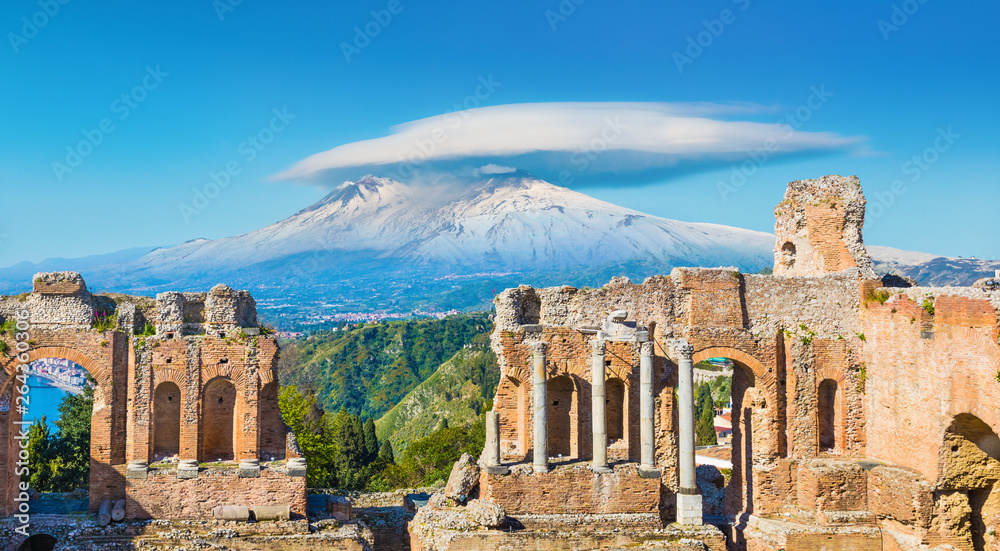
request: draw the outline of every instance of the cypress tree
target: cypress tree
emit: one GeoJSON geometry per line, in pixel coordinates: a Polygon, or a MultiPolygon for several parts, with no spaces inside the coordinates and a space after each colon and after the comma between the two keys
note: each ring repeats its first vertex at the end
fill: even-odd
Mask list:
{"type": "Polygon", "coordinates": [[[367,464],[372,462],[378,457],[379,451],[379,444],[377,439],[375,423],[370,417],[364,424],[364,432],[363,430],[365,449],[365,463],[367,464]]]}
{"type": "Polygon", "coordinates": [[[378,460],[383,463],[383,465],[395,464],[394,454],[391,443],[387,440],[382,443],[378,456],[378,460]]]}
{"type": "Polygon", "coordinates": [[[714,404],[709,393],[707,398],[699,402],[700,410],[700,414],[696,426],[696,438],[699,445],[713,445],[717,444],[717,439],[714,427],[714,419],[715,415],[714,404]]]}

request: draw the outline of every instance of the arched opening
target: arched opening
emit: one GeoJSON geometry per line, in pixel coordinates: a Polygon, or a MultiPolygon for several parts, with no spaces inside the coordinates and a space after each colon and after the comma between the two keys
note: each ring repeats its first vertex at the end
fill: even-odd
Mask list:
{"type": "Polygon", "coordinates": [[[153,413],[153,461],[175,458],[179,454],[180,446],[180,425],[181,395],[179,387],[173,382],[167,381],[161,383],[157,386],[154,394],[153,413]]]}
{"type": "Polygon", "coordinates": [[[937,532],[943,540],[961,548],[982,551],[987,549],[987,534],[998,526],[989,524],[1000,512],[1000,494],[995,490],[1000,479],[1000,439],[990,426],[974,415],[964,413],[956,416],[946,431],[940,452],[941,464],[941,474],[934,497],[935,501],[935,517],[932,521],[932,530],[937,532]]]}
{"type": "Polygon", "coordinates": [[[824,379],[819,385],[817,391],[817,404],[819,448],[820,452],[834,451],[842,448],[838,434],[843,423],[843,415],[839,390],[837,381],[832,379],[824,379]]]}
{"type": "Polygon", "coordinates": [[[696,452],[696,464],[716,467],[724,477],[724,491],[719,491],[718,482],[702,488],[703,496],[712,496],[705,504],[706,515],[719,518],[753,511],[754,506],[752,465],[754,456],[752,416],[753,406],[747,391],[759,384],[752,365],[763,372],[763,367],[758,361],[739,350],[722,347],[714,347],[703,350],[695,355],[696,436],[701,444],[696,452]]]}
{"type": "Polygon", "coordinates": [[[547,391],[548,405],[547,409],[548,421],[547,427],[548,435],[548,452],[551,457],[570,457],[573,452],[572,440],[574,436],[573,425],[575,394],[576,389],[573,380],[568,376],[560,376],[550,379],[547,383],[547,391]]]}
{"type": "Polygon", "coordinates": [[[611,378],[606,381],[606,409],[607,437],[612,443],[620,441],[624,439],[627,432],[625,425],[626,424],[627,416],[625,409],[625,384],[621,379],[615,378],[611,378]]]}
{"type": "Polygon", "coordinates": [[[790,268],[794,267],[796,260],[796,247],[791,241],[784,243],[781,249],[781,254],[780,263],[786,268],[790,268]]]}
{"type": "Polygon", "coordinates": [[[205,386],[203,399],[202,414],[202,450],[201,457],[202,461],[234,460],[235,456],[234,451],[234,416],[236,397],[236,389],[232,382],[223,378],[217,378],[212,380],[205,386]]]}
{"type": "Polygon", "coordinates": [[[30,424],[28,431],[28,443],[30,470],[21,476],[21,481],[50,498],[32,503],[32,512],[59,514],[88,510],[88,495],[78,489],[89,487],[91,470],[91,427],[95,387],[85,368],[66,358],[47,357],[33,360],[29,365],[28,388],[26,411],[21,411],[21,422],[30,424]]]}

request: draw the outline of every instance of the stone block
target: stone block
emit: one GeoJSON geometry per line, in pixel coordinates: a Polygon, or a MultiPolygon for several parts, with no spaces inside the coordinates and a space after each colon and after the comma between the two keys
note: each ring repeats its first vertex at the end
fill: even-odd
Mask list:
{"type": "Polygon", "coordinates": [[[480,472],[479,467],[472,457],[468,454],[463,454],[459,460],[454,465],[444,492],[447,497],[462,502],[466,501],[476,488],[478,484],[480,472]]]}
{"type": "Polygon", "coordinates": [[[677,523],[683,525],[693,525],[695,526],[703,524],[703,503],[702,496],[697,494],[679,494],[677,496],[677,523]]]}

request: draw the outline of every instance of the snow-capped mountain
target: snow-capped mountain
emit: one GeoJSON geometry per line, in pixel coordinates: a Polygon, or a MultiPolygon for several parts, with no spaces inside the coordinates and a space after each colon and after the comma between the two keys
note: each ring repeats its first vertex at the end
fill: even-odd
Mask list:
{"type": "Polygon", "coordinates": [[[712,224],[677,222],[626,209],[538,179],[522,172],[478,180],[459,187],[410,186],[393,180],[369,176],[358,181],[345,183],[319,202],[281,221],[245,235],[209,241],[199,240],[151,252],[134,263],[137,268],[157,272],[191,268],[237,268],[320,250],[326,253],[367,251],[376,258],[404,260],[443,272],[552,269],[643,260],[661,262],[667,265],[734,265],[757,269],[771,264],[773,235],[712,224]]]}
{"type": "MultiPolygon", "coordinates": [[[[91,288],[151,295],[164,290],[205,290],[220,282],[253,291],[264,311],[296,320],[314,312],[470,308],[483,308],[498,290],[520,284],[598,286],[621,274],[639,281],[650,275],[666,274],[676,266],[733,266],[750,273],[771,266],[774,238],[771,234],[718,225],[674,221],[631,210],[538,179],[525,172],[513,172],[447,185],[411,185],[373,176],[343,184],[320,201],[279,222],[247,234],[215,240],[197,239],[173,247],[131,250],[79,259],[51,259],[38,264],[22,263],[0,271],[0,294],[24,292],[34,271],[81,270],[91,288]]],[[[881,247],[868,247],[879,271],[911,276],[925,284],[968,284],[1000,268],[1000,262],[945,258],[881,247]]]]}

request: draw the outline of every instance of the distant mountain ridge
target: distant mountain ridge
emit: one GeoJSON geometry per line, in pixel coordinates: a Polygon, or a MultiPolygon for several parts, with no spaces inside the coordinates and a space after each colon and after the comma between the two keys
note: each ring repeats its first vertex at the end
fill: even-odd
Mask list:
{"type": "MultiPolygon", "coordinates": [[[[26,291],[34,271],[80,270],[93,288],[150,295],[165,290],[206,290],[219,281],[255,292],[266,318],[301,317],[304,312],[321,309],[347,311],[484,308],[497,290],[518,284],[596,286],[619,274],[638,279],[668,272],[676,266],[735,266],[750,273],[772,265],[774,238],[771,234],[714,224],[679,222],[628,209],[541,180],[524,171],[486,176],[452,185],[410,185],[374,175],[340,185],[321,200],[283,220],[246,234],[213,240],[195,239],[172,247],[132,249],[79,259],[50,259],[38,264],[23,263],[0,270],[0,293],[26,291]]],[[[1000,268],[1000,262],[944,258],[880,247],[869,247],[877,269],[914,277],[923,284],[968,284],[1000,268]]]]}

